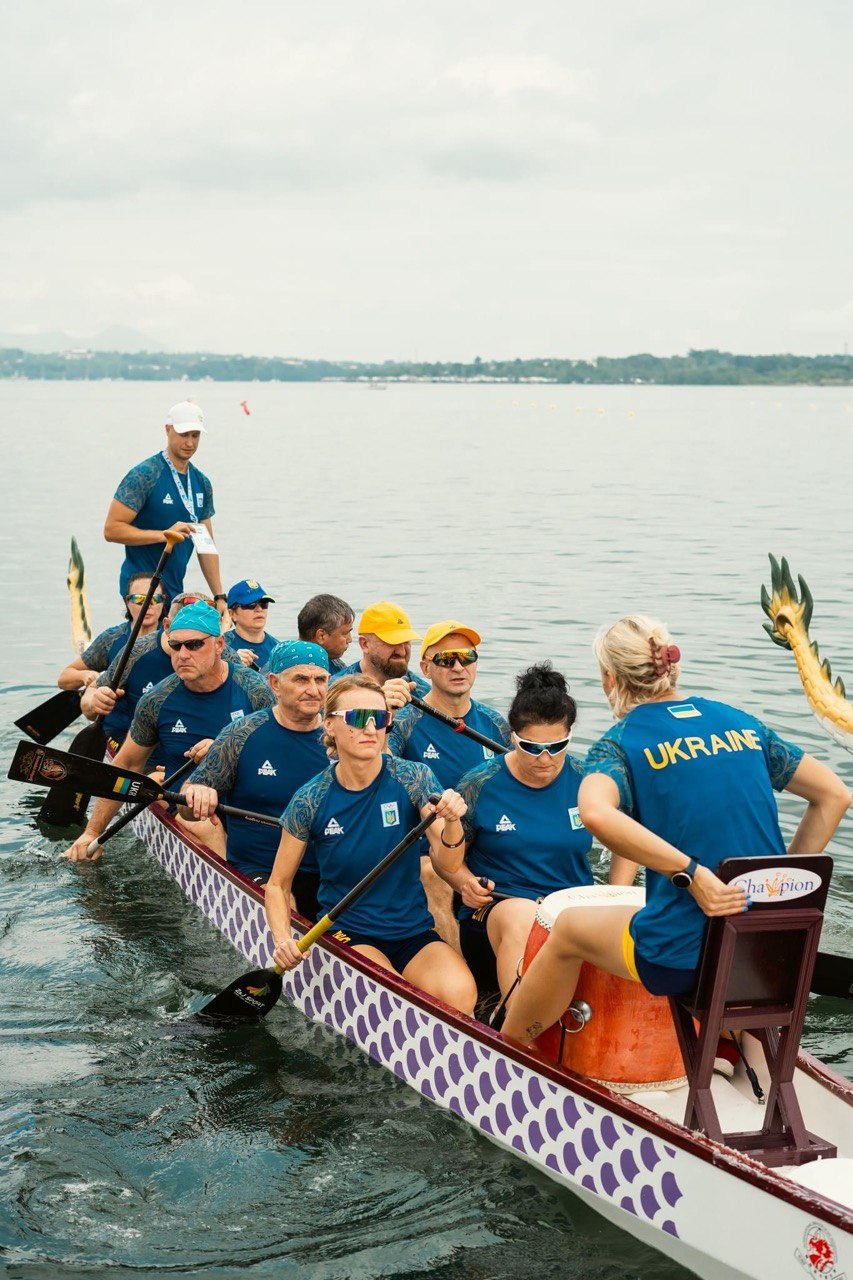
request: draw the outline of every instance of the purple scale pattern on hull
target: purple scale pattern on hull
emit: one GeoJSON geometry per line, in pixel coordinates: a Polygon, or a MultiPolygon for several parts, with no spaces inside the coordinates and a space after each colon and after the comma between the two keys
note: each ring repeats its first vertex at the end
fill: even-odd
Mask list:
{"type": "MultiPolygon", "coordinates": [[[[523,1154],[568,1186],[579,1186],[672,1235],[678,1236],[678,1208],[685,1200],[678,1178],[680,1156],[675,1148],[571,1090],[571,1081],[557,1083],[504,1056],[499,1040],[477,1041],[416,1005],[316,945],[299,968],[284,976],[284,996],[311,1018],[339,1032],[422,1094],[451,1110],[500,1143],[523,1154]]],[[[170,829],[148,812],[135,822],[149,849],[190,901],[201,907],[251,965],[260,968],[270,965],[273,948],[262,904],[235,887],[217,867],[196,856],[170,829]]]]}

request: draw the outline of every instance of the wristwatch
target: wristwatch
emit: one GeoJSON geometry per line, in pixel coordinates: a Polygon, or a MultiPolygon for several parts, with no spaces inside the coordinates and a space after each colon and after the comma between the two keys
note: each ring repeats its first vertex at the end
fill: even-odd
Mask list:
{"type": "Polygon", "coordinates": [[[691,887],[698,865],[697,859],[691,858],[686,867],[678,870],[670,875],[670,881],[676,888],[688,890],[691,887]]]}
{"type": "Polygon", "coordinates": [[[213,596],[214,601],[222,600],[223,601],[227,601],[227,595],[224,593],[218,593],[213,596]]]}

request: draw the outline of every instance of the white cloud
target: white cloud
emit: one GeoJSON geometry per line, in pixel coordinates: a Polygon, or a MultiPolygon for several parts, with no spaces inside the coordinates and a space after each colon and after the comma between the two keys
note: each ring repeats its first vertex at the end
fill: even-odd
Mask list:
{"type": "Polygon", "coordinates": [[[183,306],[194,304],[197,300],[196,288],[181,275],[173,274],[155,281],[137,283],[134,291],[141,299],[162,301],[170,305],[183,306]]]}

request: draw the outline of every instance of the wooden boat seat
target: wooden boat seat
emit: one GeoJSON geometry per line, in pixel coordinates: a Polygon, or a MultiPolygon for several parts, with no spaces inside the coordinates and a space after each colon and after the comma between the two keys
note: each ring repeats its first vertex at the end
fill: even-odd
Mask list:
{"type": "Polygon", "coordinates": [[[793,1079],[833,862],[826,855],[725,859],[716,872],[726,883],[736,879],[748,882],[753,905],[740,915],[708,919],[695,990],[669,999],[688,1080],[685,1127],[697,1130],[770,1166],[796,1165],[837,1154],[836,1146],[806,1130],[793,1079]],[[762,1047],[770,1078],[761,1130],[723,1133],[710,1087],[719,1035],[724,1031],[750,1031],[762,1047]]]}

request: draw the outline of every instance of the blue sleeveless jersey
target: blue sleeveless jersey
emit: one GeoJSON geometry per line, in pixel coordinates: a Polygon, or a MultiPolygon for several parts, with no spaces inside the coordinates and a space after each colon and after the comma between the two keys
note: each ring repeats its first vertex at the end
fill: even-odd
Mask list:
{"type": "MultiPolygon", "coordinates": [[[[408,669],[405,676],[410,683],[414,682],[415,687],[414,691],[416,695],[422,698],[430,691],[431,685],[421,676],[408,669]]],[[[346,675],[363,674],[361,666],[361,658],[352,663],[337,670],[332,670],[330,674],[330,685],[338,679],[346,675]]]]}
{"type": "MultiPolygon", "coordinates": [[[[214,787],[222,800],[235,806],[278,818],[297,790],[328,767],[328,757],[321,741],[322,727],[306,731],[293,730],[279,725],[271,708],[245,717],[222,730],[201,765],[191,776],[190,783],[214,787]]],[[[269,874],[273,867],[281,833],[279,829],[228,816],[227,821],[227,860],[246,875],[269,874]]],[[[318,868],[313,846],[309,842],[300,869],[316,872],[318,868]]]]}
{"type": "MultiPolygon", "coordinates": [[[[190,521],[189,507],[182,499],[170,470],[162,454],[158,453],[132,468],[119,484],[114,497],[137,514],[131,523],[136,529],[165,530],[178,521],[190,521]]],[[[210,518],[214,513],[212,486],[206,476],[190,463],[186,475],[178,473],[183,492],[195,512],[194,523],[210,518]]],[[[120,592],[125,597],[130,577],[137,572],[153,573],[164,549],[164,542],[126,547],[120,576],[120,592]]],[[[182,591],[186,569],[194,549],[191,538],[186,538],[175,545],[167,560],[162,579],[162,587],[170,599],[182,591]]]]}
{"type": "MultiPolygon", "coordinates": [[[[779,737],[751,715],[722,703],[694,697],[687,700],[647,703],[635,708],[590,749],[585,772],[607,774],[618,784],[621,810],[712,872],[725,857],[786,855],[773,790],[783,790],[795,772],[804,752],[779,737]]],[[[706,918],[690,893],[672,885],[667,875],[646,870],[646,906],[633,917],[630,930],[641,958],[666,967],[690,969],[698,963],[706,918]]]]}
{"type": "Polygon", "coordinates": [[[249,649],[257,655],[257,664],[260,669],[266,668],[270,655],[279,641],[266,630],[263,642],[248,641],[239,636],[235,629],[233,628],[224,634],[225,647],[236,653],[240,649],[249,649]]]}
{"type": "MultiPolygon", "coordinates": [[[[456,788],[461,777],[493,756],[493,752],[408,703],[396,714],[388,745],[391,754],[427,765],[434,771],[444,789],[456,788]]],[[[469,712],[462,718],[466,726],[509,748],[510,742],[509,725],[499,713],[479,702],[473,701],[469,712]]]]}
{"type": "MultiPolygon", "coordinates": [[[[496,892],[534,900],[561,889],[594,883],[588,859],[593,840],[580,821],[577,796],[584,771],[568,754],[562,769],[553,781],[541,789],[526,785],[511,774],[504,757],[497,757],[466,774],[457,787],[469,809],[462,820],[468,847],[465,861],[475,876],[494,880],[496,892]]],[[[472,916],[472,908],[461,906],[460,919],[472,916]]]]}
{"type": "MultiPolygon", "coordinates": [[[[324,914],[330,910],[421,820],[420,810],[432,794],[441,790],[434,775],[427,767],[383,755],[381,772],[366,789],[351,792],[338,784],[334,763],[296,793],[281,818],[283,828],[301,841],[313,841],[320,872],[319,903],[324,914]]],[[[420,879],[420,855],[416,845],[400,857],[336,922],[345,931],[391,940],[407,938],[434,926],[420,879]]]]}
{"type": "Polygon", "coordinates": [[[245,667],[228,663],[228,677],[215,691],[204,693],[190,691],[175,672],[144,695],[137,705],[129,735],[140,746],[159,747],[167,777],[187,762],[185,752],[201,740],[216,737],[226,725],[274,703],[275,699],[267,682],[257,673],[245,667]]]}

